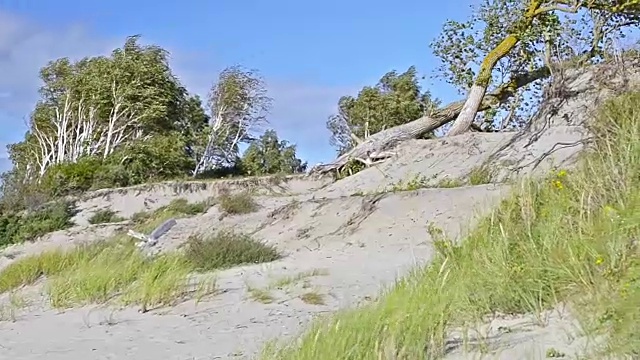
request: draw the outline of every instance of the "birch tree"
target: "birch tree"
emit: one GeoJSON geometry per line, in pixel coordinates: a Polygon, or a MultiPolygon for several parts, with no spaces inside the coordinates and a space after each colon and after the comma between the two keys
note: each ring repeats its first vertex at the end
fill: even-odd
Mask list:
{"type": "MultiPolygon", "coordinates": [[[[442,34],[432,45],[434,52],[442,60],[442,74],[447,80],[467,93],[467,100],[449,131],[448,136],[460,134],[468,130],[476,117],[484,96],[494,83],[502,83],[522,73],[570,56],[579,55],[582,62],[600,57],[606,40],[623,35],[625,30],[639,24],[640,4],[639,0],[485,0],[473,9],[471,18],[467,22],[446,21],[442,34]]],[[[515,108],[520,104],[512,104],[515,108]]]]}
{"type": "Polygon", "coordinates": [[[266,117],[270,109],[272,100],[267,94],[266,85],[263,79],[253,70],[248,70],[238,66],[233,66],[225,69],[220,73],[218,79],[212,86],[208,96],[207,105],[209,112],[209,122],[203,130],[202,141],[194,153],[197,162],[193,172],[194,177],[204,171],[233,164],[237,160],[240,143],[251,140],[256,130],[267,123],[266,117]]]}
{"type": "Polygon", "coordinates": [[[38,145],[31,148],[31,158],[39,176],[43,175],[50,166],[65,163],[73,163],[86,156],[98,156],[104,160],[127,142],[146,139],[154,134],[176,130],[179,125],[177,121],[186,101],[186,91],[172,74],[167,59],[167,52],[156,46],[140,46],[137,36],[127,38],[123,47],[115,49],[110,56],[88,57],[74,63],[65,57],[51,62],[41,70],[40,74],[43,84],[40,90],[41,98],[30,118],[29,124],[29,136],[24,140],[34,142],[38,145]]]}

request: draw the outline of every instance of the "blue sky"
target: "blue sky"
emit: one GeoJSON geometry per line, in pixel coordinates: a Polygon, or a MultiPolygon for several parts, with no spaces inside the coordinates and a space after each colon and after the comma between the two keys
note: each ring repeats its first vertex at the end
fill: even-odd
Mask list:
{"type": "MultiPolygon", "coordinates": [[[[432,75],[437,65],[429,46],[448,18],[465,18],[472,0],[452,0],[441,2],[418,0],[366,0],[306,2],[279,0],[153,2],[149,0],[92,2],[72,0],[46,1],[24,0],[0,0],[0,125],[0,145],[20,141],[25,131],[24,121],[37,97],[38,70],[49,60],[64,56],[75,58],[103,54],[123,44],[126,35],[141,34],[143,42],[159,44],[171,52],[174,71],[190,91],[204,95],[220,70],[226,66],[238,64],[258,69],[267,81],[271,96],[276,100],[269,120],[281,137],[297,144],[299,155],[311,163],[331,160],[335,153],[329,145],[329,135],[325,128],[325,121],[335,110],[338,97],[348,94],[355,95],[363,85],[372,85],[386,72],[393,69],[401,71],[414,64],[423,75],[432,75]]],[[[447,101],[456,98],[456,91],[448,85],[429,79],[423,84],[437,96],[447,101]]]]}

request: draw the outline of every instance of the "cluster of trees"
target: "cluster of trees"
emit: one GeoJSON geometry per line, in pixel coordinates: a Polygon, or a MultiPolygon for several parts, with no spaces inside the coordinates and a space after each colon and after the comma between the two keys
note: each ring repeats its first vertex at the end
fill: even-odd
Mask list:
{"type": "Polygon", "coordinates": [[[172,72],[168,62],[168,52],[157,46],[140,44],[138,36],[127,38],[123,46],[114,50],[109,56],[89,57],[76,62],[63,58],[48,63],[40,72],[41,81],[40,98],[30,116],[24,140],[9,146],[7,150],[14,167],[2,176],[4,202],[32,197],[51,198],[96,188],[115,187],[173,178],[253,174],[291,173],[303,171],[307,165],[296,157],[296,147],[278,139],[276,132],[268,129],[261,137],[259,132],[266,125],[271,103],[264,81],[256,72],[235,66],[222,70],[205,100],[189,93],[172,72]],[[239,149],[244,143],[248,149],[242,157],[239,149]]]}
{"type": "Polygon", "coordinates": [[[519,129],[526,124],[542,99],[543,89],[553,76],[562,76],[562,71],[568,66],[580,66],[604,60],[608,56],[617,56],[623,50],[618,41],[640,25],[640,0],[482,0],[479,4],[471,6],[471,16],[465,21],[448,20],[430,47],[441,62],[435,76],[443,79],[468,97],[464,100],[439,107],[440,101],[420,92],[414,67],[399,76],[394,72],[386,74],[375,87],[365,87],[356,98],[344,97],[340,100],[338,114],[328,118],[327,127],[332,133],[332,142],[338,153],[338,157],[333,163],[317,167],[317,171],[324,172],[342,169],[353,161],[378,153],[404,139],[428,136],[438,129],[448,136],[460,134],[472,128],[482,131],[499,131],[519,129]]]}
{"type": "MultiPolygon", "coordinates": [[[[41,97],[30,116],[29,129],[23,141],[8,146],[13,169],[3,175],[3,202],[7,203],[9,194],[19,194],[19,198],[60,196],[93,188],[124,186],[150,181],[181,177],[291,173],[304,171],[307,165],[297,158],[295,146],[279,139],[274,131],[259,132],[266,123],[271,101],[262,78],[254,72],[234,65],[222,71],[205,100],[189,93],[172,73],[165,50],[156,46],[141,46],[137,37],[129,37],[122,48],[115,49],[110,56],[85,58],[77,62],[59,58],[41,69],[41,97]],[[241,156],[240,147],[249,145],[241,156]]],[[[421,89],[416,69],[411,67],[401,74],[395,71],[385,74],[375,86],[364,87],[356,96],[343,96],[338,103],[338,111],[326,123],[339,158],[331,166],[336,169],[406,138],[429,137],[441,126],[453,121],[447,135],[455,135],[473,128],[485,131],[498,131],[522,127],[539,99],[542,87],[554,73],[569,61],[579,64],[602,60],[605,54],[617,51],[613,45],[627,30],[640,25],[640,2],[636,0],[482,0],[466,22],[446,21],[441,35],[430,45],[442,64],[436,74],[468,96],[465,100],[444,106],[428,92],[421,89]]]]}

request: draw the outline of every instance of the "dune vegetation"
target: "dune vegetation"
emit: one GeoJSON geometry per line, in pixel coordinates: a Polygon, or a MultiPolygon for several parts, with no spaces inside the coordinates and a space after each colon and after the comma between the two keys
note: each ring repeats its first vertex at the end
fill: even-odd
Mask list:
{"type": "Polygon", "coordinates": [[[591,125],[592,145],[574,169],[561,169],[544,179],[528,179],[515,186],[512,194],[474,228],[459,245],[447,239],[434,227],[431,235],[436,239],[437,257],[430,265],[415,271],[401,280],[372,305],[339,313],[335,316],[318,322],[296,342],[287,345],[269,344],[263,354],[262,359],[297,360],[346,359],[418,359],[426,357],[433,359],[445,355],[445,342],[452,329],[470,329],[484,322],[492,314],[538,313],[562,303],[568,304],[588,335],[606,334],[606,342],[599,350],[601,355],[638,356],[640,352],[639,326],[640,312],[636,302],[640,295],[640,251],[637,244],[640,231],[640,110],[640,92],[632,92],[619,97],[605,104],[591,125]]]}

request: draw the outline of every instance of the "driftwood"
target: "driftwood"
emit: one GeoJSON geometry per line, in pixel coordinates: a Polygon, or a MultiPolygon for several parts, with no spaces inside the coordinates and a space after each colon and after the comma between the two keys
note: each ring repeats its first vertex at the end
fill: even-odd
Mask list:
{"type": "MultiPolygon", "coordinates": [[[[417,138],[456,119],[467,99],[463,99],[449,104],[437,110],[430,116],[425,116],[413,121],[381,131],[363,140],[354,138],[358,143],[353,149],[339,157],[331,163],[315,165],[308,174],[323,174],[339,170],[353,159],[361,162],[368,166],[378,163],[392,156],[392,150],[398,143],[408,140],[417,138]]],[[[515,76],[511,81],[502,85],[494,91],[485,95],[482,101],[479,111],[484,111],[498,106],[513,96],[517,90],[537,80],[545,78],[551,75],[551,70],[545,66],[536,70],[515,76]]]]}
{"type": "Polygon", "coordinates": [[[139,248],[148,250],[156,245],[158,241],[158,239],[171,229],[171,228],[177,224],[176,220],[174,218],[170,218],[154,229],[150,235],[146,235],[135,231],[130,229],[128,232],[128,235],[139,240],[137,244],[139,248]]]}

